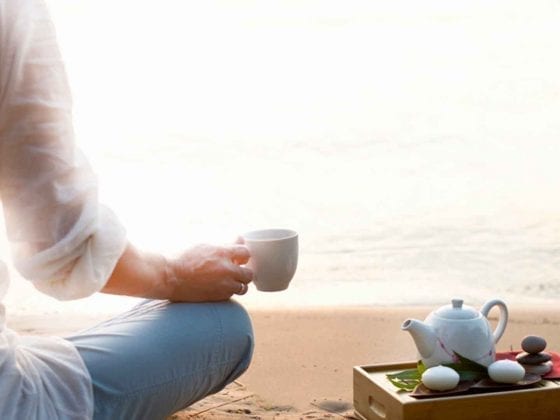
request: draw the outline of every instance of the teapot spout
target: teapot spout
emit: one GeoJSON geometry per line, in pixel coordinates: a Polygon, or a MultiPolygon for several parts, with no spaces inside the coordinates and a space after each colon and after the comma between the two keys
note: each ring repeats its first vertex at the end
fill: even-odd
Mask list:
{"type": "Polygon", "coordinates": [[[409,332],[414,340],[418,351],[422,358],[426,359],[433,355],[437,344],[437,336],[431,327],[423,322],[415,319],[407,319],[401,326],[401,330],[409,332]]]}

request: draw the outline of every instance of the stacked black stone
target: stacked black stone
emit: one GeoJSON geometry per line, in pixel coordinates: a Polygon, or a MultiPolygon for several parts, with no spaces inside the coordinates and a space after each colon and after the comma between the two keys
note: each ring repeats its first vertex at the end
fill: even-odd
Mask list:
{"type": "Polygon", "coordinates": [[[522,341],[521,346],[524,351],[520,353],[516,356],[517,361],[525,368],[526,373],[529,373],[543,376],[550,372],[552,368],[551,355],[544,351],[548,342],[543,338],[538,336],[528,335],[522,341]]]}

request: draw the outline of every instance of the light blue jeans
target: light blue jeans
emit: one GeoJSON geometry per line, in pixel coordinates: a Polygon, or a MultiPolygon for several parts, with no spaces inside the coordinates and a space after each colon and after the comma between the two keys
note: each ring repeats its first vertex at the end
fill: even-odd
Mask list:
{"type": "Polygon", "coordinates": [[[220,390],[241,375],[249,366],[253,349],[253,334],[250,319],[243,307],[234,301],[195,304],[148,300],[121,315],[67,338],[79,351],[90,373],[93,385],[95,410],[94,419],[112,420],[163,419],[203,398],[220,390]]]}

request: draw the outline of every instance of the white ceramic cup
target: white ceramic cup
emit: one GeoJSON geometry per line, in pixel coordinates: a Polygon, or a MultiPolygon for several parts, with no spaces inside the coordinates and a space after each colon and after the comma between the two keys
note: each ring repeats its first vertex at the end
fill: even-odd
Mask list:
{"type": "Polygon", "coordinates": [[[248,232],[242,235],[246,245],[250,253],[250,258],[246,266],[252,269],[254,274],[253,281],[258,291],[279,291],[287,289],[296,271],[298,258],[298,235],[296,231],[285,229],[265,229],[248,232]]]}

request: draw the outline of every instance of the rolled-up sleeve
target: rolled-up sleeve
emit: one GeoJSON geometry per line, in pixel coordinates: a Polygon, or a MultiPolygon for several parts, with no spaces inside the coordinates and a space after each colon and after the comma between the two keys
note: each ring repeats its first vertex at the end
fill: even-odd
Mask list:
{"type": "Polygon", "coordinates": [[[87,161],[75,147],[72,120],[72,103],[65,70],[57,44],[54,28],[43,0],[0,0],[0,192],[9,240],[12,244],[14,264],[23,277],[31,281],[40,290],[61,300],[81,298],[100,290],[104,286],[126,246],[126,233],[114,213],[98,203],[96,178],[87,161]]]}

